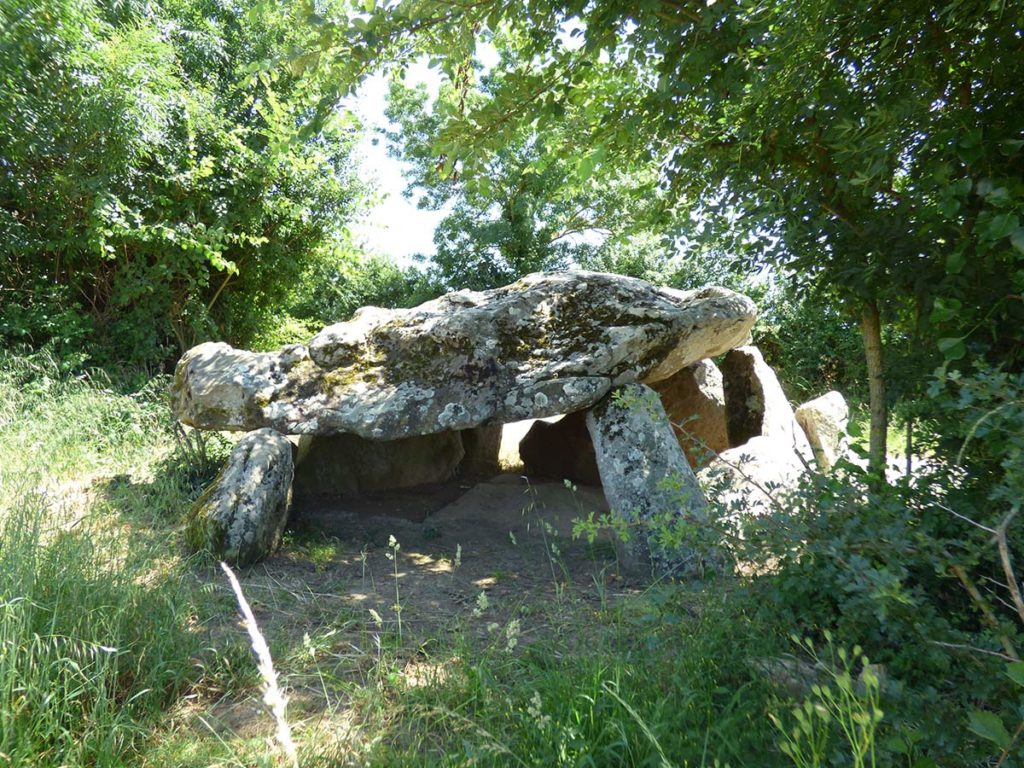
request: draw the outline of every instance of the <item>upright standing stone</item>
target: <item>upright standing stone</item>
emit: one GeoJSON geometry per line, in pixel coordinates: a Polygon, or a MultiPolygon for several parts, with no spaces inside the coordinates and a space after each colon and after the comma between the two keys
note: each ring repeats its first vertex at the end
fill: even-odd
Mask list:
{"type": "Polygon", "coordinates": [[[778,511],[786,493],[797,487],[806,470],[797,452],[768,437],[755,436],[746,443],[723,452],[697,474],[708,499],[717,504],[722,521],[737,522],[744,518],[766,516],[778,511]]]}
{"type": "Polygon", "coordinates": [[[461,431],[461,438],[465,454],[459,469],[462,475],[473,477],[488,477],[500,472],[500,463],[499,459],[503,430],[503,425],[493,425],[473,428],[461,431]]]}
{"type": "Polygon", "coordinates": [[[621,387],[595,406],[587,416],[586,423],[594,444],[600,476],[607,500],[613,511],[625,518],[630,528],[631,538],[626,547],[627,565],[635,566],[648,558],[658,572],[697,577],[707,564],[720,564],[718,546],[706,547],[699,545],[699,539],[715,538],[708,525],[708,508],[696,479],[668,422],[658,395],[647,386],[635,384],[621,387]],[[664,540],[685,531],[687,543],[697,538],[698,545],[683,544],[677,548],[665,547],[664,540]]]}
{"type": "Polygon", "coordinates": [[[246,434],[234,447],[223,470],[193,505],[186,524],[186,539],[193,549],[210,551],[217,557],[239,566],[246,566],[267,555],[278,545],[287,520],[293,476],[292,444],[283,436],[272,429],[264,428],[246,434]]]}
{"type": "Polygon", "coordinates": [[[823,471],[829,471],[841,454],[843,437],[846,431],[849,413],[848,405],[842,395],[836,391],[831,391],[798,407],[795,413],[796,418],[809,440],[819,467],[823,471]]]}
{"type": "Polygon", "coordinates": [[[707,464],[710,459],[730,447],[728,433],[724,388],[722,373],[709,358],[682,369],[672,376],[650,385],[659,395],[668,417],[690,464],[695,470],[707,464]]]}
{"type": "Polygon", "coordinates": [[[722,368],[730,447],[742,446],[755,437],[764,437],[775,442],[779,449],[798,452],[808,462],[813,455],[807,438],[796,419],[792,408],[773,370],[764,360],[760,351],[754,345],[732,349],[725,357],[722,368]]]}

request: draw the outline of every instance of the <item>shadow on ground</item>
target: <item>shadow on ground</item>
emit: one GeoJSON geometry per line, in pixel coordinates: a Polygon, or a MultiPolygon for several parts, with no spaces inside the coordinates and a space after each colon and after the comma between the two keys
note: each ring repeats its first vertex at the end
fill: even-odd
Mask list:
{"type": "Polygon", "coordinates": [[[309,498],[296,501],[293,526],[280,552],[245,574],[245,582],[255,586],[266,579],[300,594],[308,590],[364,615],[372,609],[387,623],[397,623],[396,599],[402,606],[403,630],[427,636],[443,628],[454,618],[472,617],[498,621],[531,603],[547,603],[571,592],[577,598],[600,601],[611,585],[621,586],[614,545],[603,536],[592,544],[572,536],[574,521],[607,512],[606,501],[598,488],[570,489],[559,483],[532,483],[513,475],[502,475],[475,485],[457,482],[353,499],[309,498]],[[389,542],[393,536],[398,545],[396,568],[389,542]],[[481,592],[486,595],[487,610],[477,610],[481,592]]]}

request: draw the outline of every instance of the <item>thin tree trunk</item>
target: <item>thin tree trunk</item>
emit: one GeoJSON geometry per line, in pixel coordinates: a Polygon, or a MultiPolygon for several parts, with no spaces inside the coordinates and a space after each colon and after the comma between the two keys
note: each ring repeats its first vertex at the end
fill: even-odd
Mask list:
{"type": "Polygon", "coordinates": [[[873,300],[864,304],[861,325],[862,338],[865,351],[869,386],[870,429],[869,462],[869,470],[884,482],[887,451],[887,428],[888,420],[880,316],[877,302],[873,300]]]}

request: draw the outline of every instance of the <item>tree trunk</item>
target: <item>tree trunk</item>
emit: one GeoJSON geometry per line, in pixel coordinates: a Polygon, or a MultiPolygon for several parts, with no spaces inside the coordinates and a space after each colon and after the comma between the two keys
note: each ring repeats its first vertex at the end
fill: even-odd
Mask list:
{"type": "Polygon", "coordinates": [[[861,325],[861,330],[866,359],[869,387],[870,429],[869,460],[869,470],[884,482],[887,452],[887,428],[888,420],[880,317],[877,302],[872,300],[864,304],[861,325]]]}

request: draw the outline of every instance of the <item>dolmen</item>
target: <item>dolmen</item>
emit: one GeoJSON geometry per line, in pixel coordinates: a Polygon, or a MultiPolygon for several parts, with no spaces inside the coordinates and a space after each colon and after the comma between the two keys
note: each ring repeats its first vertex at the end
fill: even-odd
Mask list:
{"type": "MultiPolygon", "coordinates": [[[[774,402],[750,417],[748,405],[766,394],[756,375],[764,360],[748,345],[757,310],[749,297],[718,286],[686,292],[623,276],[582,271],[534,273],[502,288],[481,292],[457,291],[410,309],[362,308],[348,321],[326,327],[305,345],[288,345],[275,352],[250,352],[212,341],[190,349],[177,364],[172,390],[173,411],[181,422],[197,429],[245,431],[221,474],[193,506],[187,528],[189,542],[242,566],[257,561],[278,544],[293,493],[359,493],[443,481],[458,473],[476,473],[495,468],[503,423],[569,414],[571,426],[588,434],[575,442],[593,453],[592,478],[600,481],[611,508],[635,529],[627,555],[674,575],[696,575],[720,556],[712,549],[663,544],[647,523],[683,519],[697,526],[708,523],[709,508],[693,468],[713,469],[706,457],[730,450],[742,434],[748,444],[760,428],[785,431],[797,418],[774,402]],[[735,367],[757,380],[745,388],[721,387],[722,376],[709,358],[740,354],[735,367]],[[729,411],[728,391],[745,401],[729,411]]],[[[797,448],[815,460],[805,436],[797,448]]]]}

